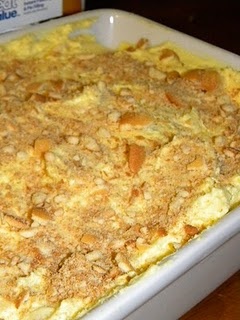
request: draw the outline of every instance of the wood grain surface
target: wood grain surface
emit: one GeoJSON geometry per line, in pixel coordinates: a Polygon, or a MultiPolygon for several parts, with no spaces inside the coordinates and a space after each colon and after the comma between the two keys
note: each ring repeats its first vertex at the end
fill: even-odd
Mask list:
{"type": "Polygon", "coordinates": [[[239,271],[225,282],[218,288],[188,312],[184,316],[179,319],[182,320],[240,320],[240,271],[239,271]]]}

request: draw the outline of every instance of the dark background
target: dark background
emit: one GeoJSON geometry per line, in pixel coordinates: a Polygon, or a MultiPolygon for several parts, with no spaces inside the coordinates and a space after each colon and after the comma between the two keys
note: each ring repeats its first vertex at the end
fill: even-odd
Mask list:
{"type": "Polygon", "coordinates": [[[130,0],[123,0],[119,1],[113,0],[86,0],[86,10],[101,8],[112,8],[119,9],[135,13],[165,25],[193,36],[222,48],[240,55],[240,0],[223,0],[219,1],[195,0],[176,0],[158,1],[148,0],[144,1],[130,0]]]}

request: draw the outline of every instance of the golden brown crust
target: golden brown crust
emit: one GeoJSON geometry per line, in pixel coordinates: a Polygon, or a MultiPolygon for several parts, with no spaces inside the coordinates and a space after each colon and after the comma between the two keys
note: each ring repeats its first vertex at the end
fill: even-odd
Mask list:
{"type": "MultiPolygon", "coordinates": [[[[227,185],[232,177],[240,173],[239,107],[224,89],[223,80],[217,70],[191,70],[181,74],[177,71],[165,73],[152,61],[138,61],[132,52],[147,50],[147,41],[142,40],[135,46],[122,51],[83,55],[69,52],[59,56],[56,47],[46,53],[46,59],[37,56],[20,59],[10,56],[0,68],[0,117],[1,213],[1,266],[6,268],[4,284],[0,290],[1,296],[13,302],[20,309],[27,297],[46,299],[53,306],[66,298],[79,298],[88,303],[94,303],[107,294],[119,283],[123,283],[147,266],[141,265],[135,266],[135,260],[158,240],[167,236],[178,221],[184,221],[185,213],[195,200],[204,194],[202,187],[208,180],[214,181],[214,185],[221,187],[227,185]],[[23,286],[19,292],[14,291],[19,279],[29,276],[40,269],[44,271],[44,285],[38,293],[29,286],[23,286]]],[[[185,223],[182,232],[183,242],[199,232],[199,228],[185,223]]],[[[180,57],[171,49],[163,51],[158,59],[158,63],[171,59],[179,63],[180,57]]]]}

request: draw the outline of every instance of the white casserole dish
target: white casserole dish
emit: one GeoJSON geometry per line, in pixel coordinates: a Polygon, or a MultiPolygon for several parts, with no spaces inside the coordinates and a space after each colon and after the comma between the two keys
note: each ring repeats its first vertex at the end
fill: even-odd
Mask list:
{"type": "MultiPolygon", "coordinates": [[[[239,252],[240,236],[240,207],[231,212],[215,225],[190,242],[177,252],[162,261],[148,272],[140,279],[86,315],[84,319],[92,320],[143,319],[151,320],[156,319],[172,320],[177,319],[207,295],[240,268],[240,256],[239,252]]],[[[63,23],[94,17],[96,21],[91,28],[80,32],[92,32],[103,45],[113,48],[123,41],[134,42],[143,37],[149,39],[152,45],[167,41],[171,41],[198,55],[205,57],[211,57],[235,68],[240,70],[240,58],[236,55],[146,19],[123,11],[106,9],[85,12],[64,18],[54,20],[15,32],[0,36],[0,43],[30,31],[38,32],[63,23]]]]}

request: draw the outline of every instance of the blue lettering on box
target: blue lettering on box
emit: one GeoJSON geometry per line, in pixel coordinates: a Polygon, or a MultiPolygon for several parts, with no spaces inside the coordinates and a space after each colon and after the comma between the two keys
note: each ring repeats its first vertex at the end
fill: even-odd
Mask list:
{"type": "Polygon", "coordinates": [[[17,16],[17,12],[16,10],[10,11],[5,11],[3,9],[0,13],[0,21],[7,20],[5,19],[15,18],[17,16]]]}
{"type": "Polygon", "coordinates": [[[7,0],[9,1],[4,0],[0,0],[0,22],[4,20],[5,20],[9,19],[14,18],[18,15],[17,8],[17,1],[15,0],[7,0]]]}

